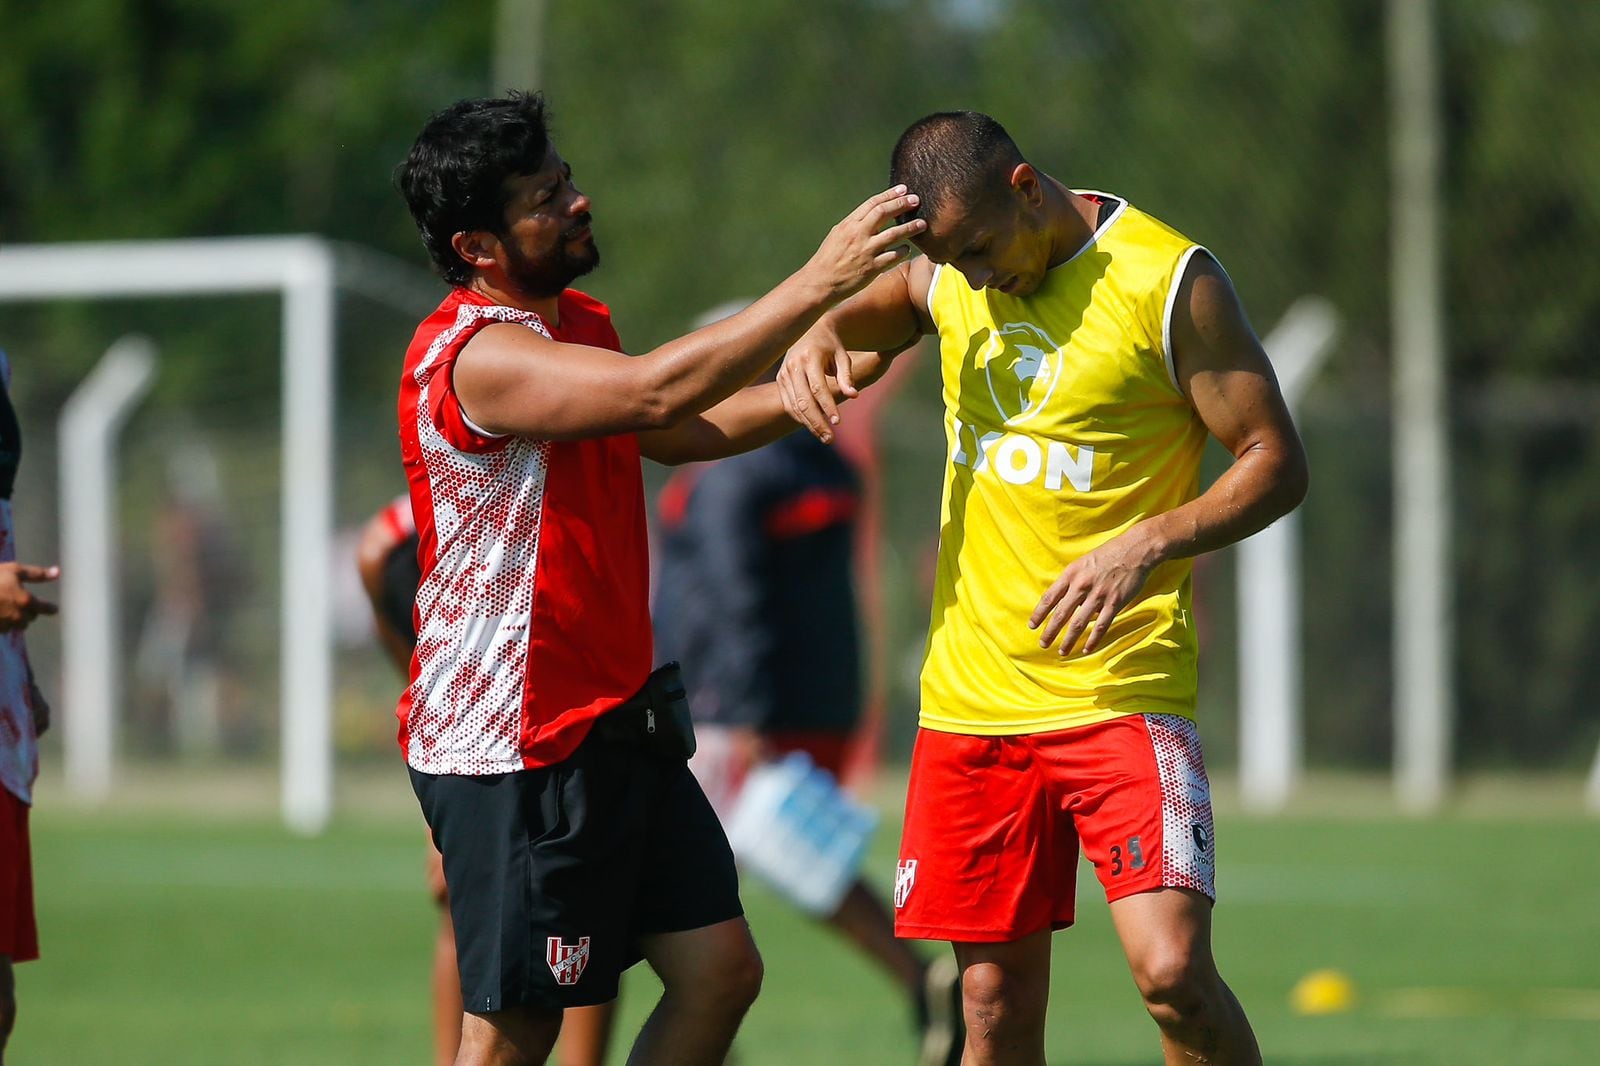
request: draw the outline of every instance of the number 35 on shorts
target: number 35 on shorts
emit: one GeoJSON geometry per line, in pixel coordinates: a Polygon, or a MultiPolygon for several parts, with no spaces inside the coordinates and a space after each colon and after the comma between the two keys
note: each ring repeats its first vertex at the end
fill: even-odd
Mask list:
{"type": "Polygon", "coordinates": [[[1135,835],[1128,838],[1125,844],[1115,844],[1109,849],[1110,871],[1112,876],[1121,875],[1125,869],[1143,870],[1145,863],[1140,836],[1135,835]]]}

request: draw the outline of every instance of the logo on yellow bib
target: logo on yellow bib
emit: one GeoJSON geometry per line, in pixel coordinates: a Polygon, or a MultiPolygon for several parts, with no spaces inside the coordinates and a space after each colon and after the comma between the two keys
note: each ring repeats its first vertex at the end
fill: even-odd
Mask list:
{"type": "Polygon", "coordinates": [[[1006,323],[997,331],[993,330],[977,357],[977,361],[984,371],[993,403],[1007,425],[1016,425],[1026,421],[1047,403],[1059,377],[1060,346],[1033,323],[1006,323]]]}

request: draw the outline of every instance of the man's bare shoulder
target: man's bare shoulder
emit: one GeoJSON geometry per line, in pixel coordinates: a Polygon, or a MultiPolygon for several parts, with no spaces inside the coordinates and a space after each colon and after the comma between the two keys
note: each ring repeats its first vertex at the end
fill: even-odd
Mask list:
{"type": "Polygon", "coordinates": [[[934,281],[937,265],[925,255],[918,255],[906,263],[903,268],[905,274],[907,295],[917,315],[919,325],[923,333],[935,332],[930,310],[932,285],[934,281]]]}

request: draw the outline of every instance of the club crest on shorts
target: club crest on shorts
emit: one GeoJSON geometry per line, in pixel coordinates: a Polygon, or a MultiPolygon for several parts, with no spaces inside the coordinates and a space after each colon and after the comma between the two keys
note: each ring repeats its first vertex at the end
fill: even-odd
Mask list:
{"type": "Polygon", "coordinates": [[[547,938],[547,963],[558,984],[564,986],[575,985],[581,977],[589,961],[591,937],[587,936],[580,937],[575,945],[566,944],[558,937],[552,936],[547,938]]]}
{"type": "Polygon", "coordinates": [[[897,865],[893,898],[894,907],[898,909],[902,908],[913,887],[918,860],[910,859],[898,863],[897,865]]]}

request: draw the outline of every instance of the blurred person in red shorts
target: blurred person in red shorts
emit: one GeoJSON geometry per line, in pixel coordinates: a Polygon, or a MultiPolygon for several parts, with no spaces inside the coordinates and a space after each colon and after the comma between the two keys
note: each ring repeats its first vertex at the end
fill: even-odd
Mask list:
{"type": "Polygon", "coordinates": [[[32,789],[38,770],[37,739],[49,726],[50,708],[34,680],[24,641],[24,630],[40,616],[56,614],[56,604],[37,597],[24,584],[57,579],[60,570],[17,563],[10,502],[21,451],[19,424],[9,396],[10,364],[0,351],[0,1064],[17,1015],[13,964],[39,958],[35,919],[29,829],[32,789]]]}

